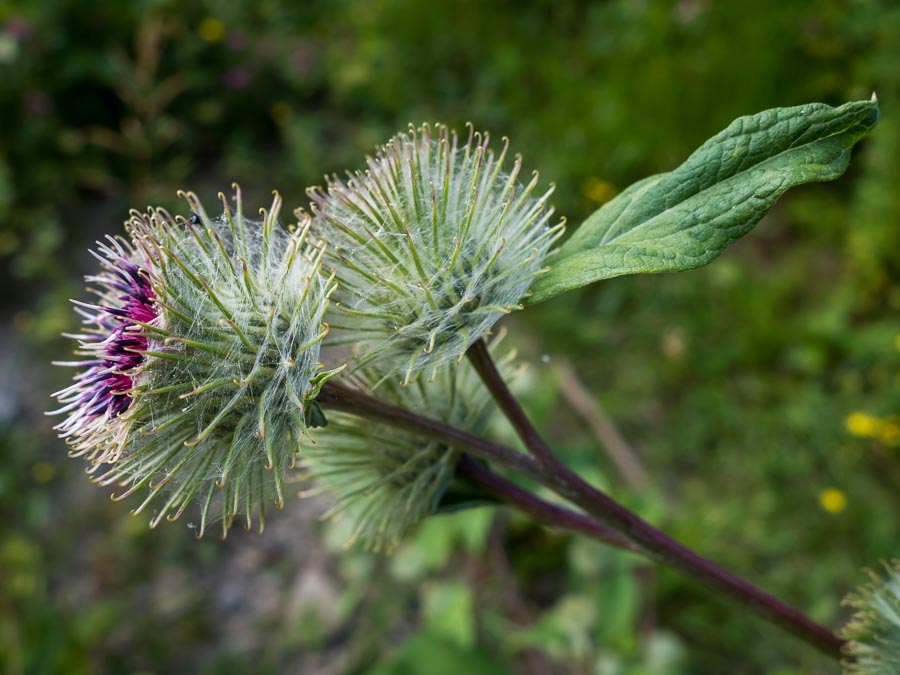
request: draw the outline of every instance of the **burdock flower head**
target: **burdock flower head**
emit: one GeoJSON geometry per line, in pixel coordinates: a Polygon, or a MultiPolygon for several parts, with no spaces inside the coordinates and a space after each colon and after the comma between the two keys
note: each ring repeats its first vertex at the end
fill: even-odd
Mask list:
{"type": "Polygon", "coordinates": [[[519,303],[543,268],[543,260],[564,227],[549,224],[553,211],[546,203],[552,190],[536,195],[537,174],[526,186],[518,181],[522,161],[518,157],[508,173],[503,170],[508,144],[505,140],[498,157],[488,147],[488,136],[469,130],[468,141],[462,144],[445,126],[425,126],[396,136],[368,160],[368,170],[350,175],[345,182],[332,177],[325,188],[311,189],[311,216],[298,212],[301,223],[312,218],[315,232],[329,241],[328,254],[338,280],[335,327],[342,329],[338,339],[354,345],[360,365],[372,362],[387,376],[400,373],[407,383],[424,370],[432,377],[446,362],[459,358],[474,341],[486,334],[502,315],[520,307],[519,303]]]}
{"type": "MultiPolygon", "coordinates": [[[[329,412],[328,427],[316,433],[316,443],[304,449],[302,467],[316,485],[309,494],[328,493],[335,503],[326,516],[349,517],[352,522],[348,546],[358,541],[367,549],[390,552],[413,527],[437,510],[454,480],[460,451],[443,443],[401,431],[387,423],[377,423],[341,412],[329,412]]],[[[469,363],[465,361],[440,370],[432,382],[420,378],[405,387],[390,379],[379,384],[381,375],[368,369],[360,369],[349,378],[355,387],[392,404],[411,410],[421,410],[449,425],[477,435],[483,432],[494,409],[490,395],[469,363]]],[[[513,377],[514,351],[508,351],[497,364],[508,377],[513,377]]],[[[500,351],[501,333],[489,348],[496,354],[500,351]]]]}
{"type": "Polygon", "coordinates": [[[891,675],[897,673],[900,662],[900,561],[896,560],[884,564],[884,577],[869,571],[871,582],[850,595],[844,602],[856,611],[841,633],[848,642],[845,652],[853,659],[845,664],[845,672],[860,675],[891,675]]]}
{"type": "Polygon", "coordinates": [[[153,505],[151,525],[180,516],[192,501],[199,504],[199,535],[212,520],[222,519],[225,532],[236,516],[243,515],[248,527],[257,515],[261,528],[266,503],[283,503],[283,480],[309,427],[324,421],[313,399],[332,372],[320,370],[319,347],[328,327],[322,322],[334,281],[320,275],[321,249],[308,245],[306,229],[283,230],[277,223],[281,202],[277,194],[269,211],[263,210],[261,222],[245,218],[238,189],[233,209],[223,196],[224,214],[211,219],[193,194],[184,195],[192,211],[188,218],[175,217],[160,208],[133,214],[127,225],[128,238],[110,238],[97,249],[103,271],[87,278],[99,298],[95,304],[75,303],[86,325],[77,338],[81,359],[65,364],[81,369],[72,385],[56,394],[67,418],[56,427],[71,445],[71,454],[89,459],[97,483],[123,486],[117,500],[143,489],[148,493],[134,513],[153,505]]]}

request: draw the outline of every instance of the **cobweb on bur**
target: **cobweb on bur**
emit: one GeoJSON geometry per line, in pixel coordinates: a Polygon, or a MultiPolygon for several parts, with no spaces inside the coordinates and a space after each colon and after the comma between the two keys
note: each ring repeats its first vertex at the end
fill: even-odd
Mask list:
{"type": "MultiPolygon", "coordinates": [[[[454,483],[457,463],[461,455],[458,450],[441,442],[400,430],[387,423],[379,423],[342,412],[328,411],[328,427],[316,431],[314,444],[305,444],[302,451],[301,473],[315,485],[305,495],[328,495],[334,504],[324,517],[351,519],[351,534],[346,546],[357,543],[374,552],[391,552],[414,527],[438,509],[445,494],[454,483]]],[[[432,380],[419,378],[405,386],[394,380],[381,381],[381,375],[366,368],[359,369],[345,380],[355,388],[390,403],[410,410],[427,411],[428,415],[447,424],[476,435],[483,433],[494,410],[493,400],[470,363],[463,361],[440,370],[432,380]]],[[[513,350],[502,351],[501,344],[505,331],[500,331],[488,348],[498,357],[498,366],[509,380],[518,373],[513,350]]]]}
{"type": "Polygon", "coordinates": [[[126,226],[129,237],[115,240],[119,247],[100,246],[104,272],[88,279],[100,288],[101,302],[86,313],[87,332],[77,335],[82,353],[95,358],[69,364],[88,369],[77,375],[75,384],[57,394],[69,416],[57,427],[70,443],[73,455],[84,456],[97,484],[121,487],[115,500],[143,491],[145,497],[132,513],[153,509],[151,527],[163,519],[176,520],[194,503],[199,511],[198,537],[215,521],[221,521],[223,536],[238,517],[262,529],[267,505],[281,506],[284,501],[284,478],[308,432],[307,417],[315,412],[315,395],[333,372],[322,370],[318,352],[327,327],[323,320],[334,281],[320,274],[322,249],[308,241],[308,228],[283,229],[277,221],[282,203],[278,193],[259,221],[245,217],[240,191],[235,186],[234,207],[220,194],[225,211],[211,219],[194,193],[184,194],[191,215],[174,217],[162,209],[133,213],[126,226]],[[86,422],[77,402],[102,403],[100,414],[86,422]],[[131,277],[141,280],[137,291],[126,283],[131,277]],[[121,350],[128,358],[113,360],[121,350]]]}
{"type": "Polygon", "coordinates": [[[522,160],[517,157],[508,173],[503,170],[509,144],[505,138],[498,156],[488,146],[488,134],[476,133],[470,125],[468,140],[461,144],[456,134],[443,125],[425,125],[396,136],[368,159],[367,170],[349,174],[346,182],[332,176],[325,187],[310,189],[311,211],[296,211],[300,224],[312,223],[312,234],[327,241],[325,268],[334,270],[338,283],[330,322],[336,330],[329,343],[349,345],[358,368],[373,367],[386,379],[397,376],[407,385],[423,372],[431,379],[450,362],[458,361],[472,343],[489,333],[500,317],[518,308],[535,279],[547,270],[542,263],[563,231],[563,222],[551,223],[553,210],[547,203],[553,188],[536,194],[537,174],[525,185],[519,182],[522,160]]]}
{"type": "Polygon", "coordinates": [[[853,675],[892,675],[898,672],[900,661],[900,559],[883,562],[883,570],[880,575],[868,569],[869,582],[849,595],[843,603],[853,609],[854,614],[841,631],[842,635],[848,642],[844,650],[849,659],[844,664],[846,673],[853,675]]]}

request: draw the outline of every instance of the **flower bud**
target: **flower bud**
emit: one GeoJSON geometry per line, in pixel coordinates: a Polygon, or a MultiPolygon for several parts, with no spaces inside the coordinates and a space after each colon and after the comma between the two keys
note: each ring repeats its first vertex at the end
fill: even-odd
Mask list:
{"type": "Polygon", "coordinates": [[[509,174],[503,171],[508,144],[506,140],[498,157],[488,147],[488,136],[469,130],[468,141],[460,146],[456,134],[443,126],[424,126],[396,136],[368,160],[368,170],[350,175],[346,182],[331,177],[325,188],[311,189],[311,216],[297,211],[302,223],[311,217],[315,232],[329,241],[328,255],[337,277],[335,328],[341,329],[337,340],[353,344],[360,365],[371,364],[387,376],[400,373],[407,384],[424,370],[433,376],[445,363],[460,358],[473,342],[488,333],[501,316],[517,308],[536,277],[545,271],[541,264],[564,225],[549,225],[553,210],[546,205],[552,189],[536,196],[537,173],[526,186],[518,181],[522,159],[517,157],[509,174]]]}
{"type": "Polygon", "coordinates": [[[224,215],[210,219],[194,194],[184,194],[192,212],[189,218],[173,217],[163,209],[134,213],[126,226],[129,239],[109,237],[94,255],[101,261],[101,273],[87,277],[99,299],[96,304],[75,302],[86,327],[76,338],[83,359],[65,364],[81,369],[73,384],[56,394],[67,418],[56,427],[70,444],[72,456],[85,456],[97,483],[124,487],[117,500],[144,489],[146,498],[132,513],[154,507],[151,525],[178,518],[193,501],[200,505],[199,537],[214,518],[223,520],[223,535],[237,515],[244,516],[248,529],[256,516],[261,530],[266,503],[283,504],[283,481],[309,425],[307,418],[321,418],[313,401],[324,381],[334,374],[320,369],[319,348],[328,327],[322,321],[334,283],[320,274],[321,248],[309,246],[305,229],[284,230],[276,224],[281,204],[278,194],[260,222],[246,219],[237,187],[233,210],[223,195],[224,215]]]}
{"type": "Polygon", "coordinates": [[[849,596],[844,602],[856,611],[842,631],[842,636],[849,641],[845,651],[853,660],[846,663],[844,672],[862,675],[891,675],[897,673],[900,662],[900,561],[895,560],[884,564],[886,574],[883,578],[869,571],[872,581],[849,596]]]}
{"type": "MultiPolygon", "coordinates": [[[[436,510],[454,479],[459,451],[438,441],[428,439],[394,428],[388,423],[377,423],[342,412],[330,411],[328,428],[316,432],[316,444],[304,446],[302,468],[316,486],[305,494],[330,494],[335,504],[326,516],[348,516],[354,520],[348,547],[358,540],[367,549],[390,552],[414,526],[436,510]]],[[[380,374],[364,368],[358,370],[349,378],[355,387],[394,405],[417,411],[472,434],[482,434],[494,409],[492,398],[469,363],[465,361],[440,370],[432,382],[419,379],[405,387],[393,380],[381,381],[380,374]]],[[[509,376],[513,376],[511,363],[516,354],[509,352],[497,364],[509,376]]],[[[501,335],[491,345],[491,351],[498,352],[501,335]]]]}

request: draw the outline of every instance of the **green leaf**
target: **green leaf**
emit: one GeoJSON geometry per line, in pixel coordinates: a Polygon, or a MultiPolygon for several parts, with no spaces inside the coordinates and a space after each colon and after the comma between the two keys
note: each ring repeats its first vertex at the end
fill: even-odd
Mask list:
{"type": "Polygon", "coordinates": [[[426,585],[423,590],[423,620],[430,633],[464,649],[474,649],[476,642],[476,633],[474,613],[474,599],[471,591],[463,582],[446,582],[426,585]]]}
{"type": "Polygon", "coordinates": [[[674,171],[649,177],[634,184],[589,217],[549,262],[552,269],[535,282],[527,304],[536,304],[564,292],[598,281],[625,274],[680,271],[705,265],[750,229],[768,212],[783,193],[794,185],[835,179],[846,170],[853,144],[870,132],[879,118],[878,104],[873,95],[873,100],[852,102],[836,108],[823,104],[774,109],[738,119],[704,144],[674,171]]]}
{"type": "Polygon", "coordinates": [[[388,660],[367,671],[365,675],[419,675],[424,672],[433,675],[458,675],[462,673],[469,675],[508,675],[512,672],[506,665],[495,657],[478,648],[466,649],[426,631],[415,636],[406,643],[388,660]]]}

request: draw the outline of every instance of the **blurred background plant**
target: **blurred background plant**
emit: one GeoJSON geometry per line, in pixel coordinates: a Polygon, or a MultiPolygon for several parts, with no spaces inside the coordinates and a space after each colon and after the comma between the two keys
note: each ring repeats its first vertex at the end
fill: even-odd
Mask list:
{"type": "Polygon", "coordinates": [[[898,554],[898,452],[900,296],[900,7],[889,0],[740,1],[642,0],[530,2],[261,0],[257,2],[0,0],[0,331],[0,671],[12,673],[578,673],[617,674],[829,672],[827,661],[674,575],[503,512],[475,511],[430,520],[391,557],[341,551],[348,523],[320,524],[317,504],[295,501],[270,521],[265,537],[236,533],[225,542],[196,541],[182,525],[152,531],[89,485],[41,414],[67,375],[43,365],[70,348],[58,334],[77,323],[65,299],[82,295],[80,276],[94,267],[86,249],[100,234],[119,231],[129,207],[174,206],[179,186],[209,197],[240,179],[249,203],[263,203],[273,187],[296,207],[323,173],[362,166],[362,155],[413,121],[467,122],[509,138],[531,168],[557,183],[556,206],[574,224],[635,179],[674,167],[701,142],[739,115],[816,100],[837,103],[878,93],[884,117],[840,182],[792,191],[758,229],[708,268],[681,274],[614,279],[514,316],[513,336],[534,368],[517,385],[531,412],[570,464],[687,544],[835,626],[848,616],[839,599],[864,579],[859,568],[898,554]]]}

